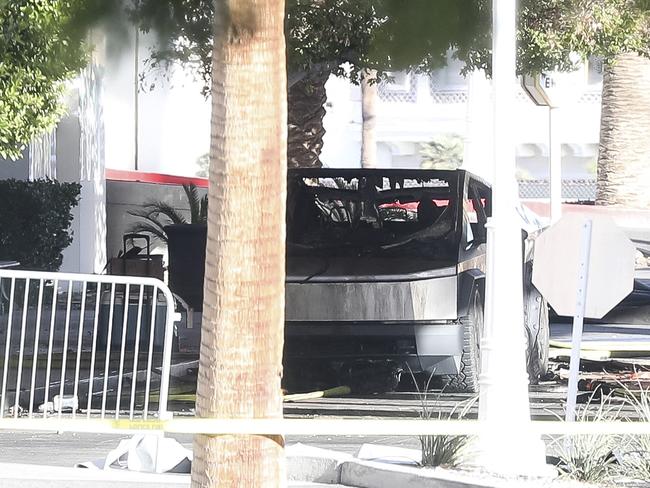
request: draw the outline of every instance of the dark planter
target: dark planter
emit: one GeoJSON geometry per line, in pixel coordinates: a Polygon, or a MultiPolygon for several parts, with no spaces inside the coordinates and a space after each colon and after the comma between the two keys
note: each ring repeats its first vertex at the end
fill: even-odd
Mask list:
{"type": "Polygon", "coordinates": [[[171,291],[181,297],[193,309],[197,311],[202,310],[203,300],[203,286],[205,262],[205,254],[207,235],[207,226],[203,224],[177,224],[166,226],[164,229],[168,237],[168,253],[169,257],[168,280],[171,291]]]}

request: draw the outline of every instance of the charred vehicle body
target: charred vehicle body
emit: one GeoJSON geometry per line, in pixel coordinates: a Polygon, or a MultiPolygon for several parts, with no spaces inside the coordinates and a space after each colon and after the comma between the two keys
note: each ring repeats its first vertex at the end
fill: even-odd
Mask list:
{"type": "MultiPolygon", "coordinates": [[[[288,374],[303,361],[324,360],[340,373],[363,362],[388,361],[398,368],[441,376],[451,389],[473,392],[477,390],[480,365],[480,337],[482,332],[485,289],[486,221],[491,213],[491,190],[485,182],[466,171],[422,170],[299,169],[288,171],[285,358],[288,374]]],[[[525,237],[521,254],[526,261],[524,283],[525,323],[521,327],[527,338],[529,374],[533,380],[545,371],[548,351],[548,312],[546,303],[530,283],[531,263],[525,257],[531,255],[531,238],[525,237]]]]}

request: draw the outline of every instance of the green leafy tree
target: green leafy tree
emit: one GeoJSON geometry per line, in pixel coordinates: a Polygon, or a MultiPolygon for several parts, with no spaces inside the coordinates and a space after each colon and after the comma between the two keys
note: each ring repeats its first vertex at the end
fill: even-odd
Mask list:
{"type": "Polygon", "coordinates": [[[457,134],[445,134],[435,137],[432,141],[422,144],[420,150],[420,155],[422,156],[421,167],[424,169],[443,169],[450,170],[457,169],[462,165],[464,145],[462,137],[457,134]]]}
{"type": "MultiPolygon", "coordinates": [[[[286,7],[285,26],[287,41],[288,99],[288,165],[293,166],[318,166],[324,131],[323,124],[326,81],[331,74],[347,77],[357,83],[365,69],[375,69],[380,79],[392,71],[407,69],[427,72],[444,64],[446,50],[455,49],[455,56],[465,63],[464,72],[482,68],[489,74],[491,67],[491,0],[485,0],[338,0],[289,0],[286,7]]],[[[605,69],[601,126],[601,147],[598,166],[598,203],[624,203],[639,207],[650,206],[650,194],[639,186],[650,177],[650,139],[645,136],[650,129],[650,99],[650,77],[648,13],[650,3],[645,0],[521,0],[519,4],[518,69],[519,73],[535,73],[555,69],[572,69],[570,53],[578,53],[584,57],[597,56],[605,59],[605,69]]],[[[165,72],[168,64],[179,62],[194,69],[203,78],[206,94],[210,85],[214,6],[212,0],[139,0],[138,8],[129,12],[142,30],[158,32],[159,42],[149,61],[151,73],[165,72]]],[[[96,8],[107,10],[118,0],[92,1],[96,8]]]]}
{"type": "MultiPolygon", "coordinates": [[[[646,183],[650,178],[650,113],[650,2],[643,0],[521,0],[520,4],[519,21],[518,69],[520,73],[537,73],[550,69],[571,69],[570,53],[578,53],[584,57],[596,56],[604,59],[604,67],[599,154],[597,172],[597,204],[650,208],[650,197],[646,183]]],[[[467,63],[466,70],[480,68],[490,72],[491,53],[489,44],[490,30],[486,23],[489,13],[489,1],[483,0],[486,15],[479,24],[485,26],[476,42],[461,46],[457,55],[467,63]]]]}
{"type": "Polygon", "coordinates": [[[196,176],[205,178],[209,177],[209,154],[206,153],[197,158],[196,163],[199,169],[195,172],[196,176]]]}
{"type": "Polygon", "coordinates": [[[87,62],[87,46],[85,42],[85,33],[74,25],[72,18],[82,12],[81,0],[0,0],[0,109],[0,157],[6,159],[17,159],[33,137],[54,127],[64,110],[61,99],[66,80],[71,79],[87,62]]]}
{"type": "MultiPolygon", "coordinates": [[[[465,27],[474,24],[479,12],[472,8],[474,1],[441,0],[434,2],[416,0],[406,3],[394,0],[289,0],[286,7],[285,30],[287,41],[288,99],[288,166],[320,166],[319,157],[323,142],[326,93],[324,85],[331,74],[345,77],[358,84],[365,69],[375,69],[379,78],[385,77],[388,71],[406,69],[418,71],[429,71],[445,64],[445,52],[468,32],[465,27]]],[[[213,38],[212,18],[214,11],[213,0],[141,0],[139,6],[132,14],[142,29],[158,33],[159,45],[152,51],[145,83],[152,88],[171,63],[179,63],[192,69],[204,82],[204,94],[209,91],[212,66],[211,61],[213,38]]]]}

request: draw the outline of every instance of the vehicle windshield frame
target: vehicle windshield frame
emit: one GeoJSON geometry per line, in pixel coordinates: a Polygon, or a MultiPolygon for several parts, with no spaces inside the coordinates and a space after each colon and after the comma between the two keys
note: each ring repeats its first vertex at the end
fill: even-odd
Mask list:
{"type": "MultiPolygon", "coordinates": [[[[449,227],[440,241],[446,243],[453,252],[447,252],[448,259],[457,259],[462,230],[462,206],[465,176],[463,171],[430,170],[366,169],[296,169],[288,171],[287,239],[288,255],[300,247],[313,250],[332,249],[358,249],[360,253],[382,252],[391,247],[392,243],[375,244],[369,243],[331,242],[320,245],[303,245],[295,238],[293,206],[297,204],[291,200],[293,191],[307,193],[318,204],[318,199],[322,196],[331,200],[337,197],[347,202],[372,203],[376,218],[375,223],[379,229],[389,221],[396,222],[401,220],[385,220],[381,218],[381,210],[392,203],[399,204],[400,194],[409,198],[404,198],[410,207],[405,210],[405,214],[411,214],[411,218],[406,217],[402,222],[417,223],[412,217],[417,212],[413,205],[425,195],[429,194],[434,202],[444,200],[442,215],[446,215],[445,220],[449,227]],[[338,181],[338,185],[334,184],[322,185],[324,180],[338,181]],[[407,185],[407,181],[417,181],[416,185],[407,185]],[[308,185],[309,179],[315,182],[308,185]],[[345,188],[346,184],[353,188],[345,188]],[[350,184],[356,181],[356,186],[350,184]]],[[[440,220],[430,225],[424,224],[418,231],[406,232],[402,236],[395,232],[395,247],[401,247],[406,244],[427,239],[433,244],[438,237],[435,228],[440,220]],[[399,243],[399,237],[405,237],[405,242],[399,243]]],[[[362,210],[361,220],[365,223],[372,222],[372,209],[367,216],[362,210]]],[[[353,225],[352,217],[349,215],[349,225],[353,225]]],[[[357,230],[351,227],[352,233],[357,230]]]]}

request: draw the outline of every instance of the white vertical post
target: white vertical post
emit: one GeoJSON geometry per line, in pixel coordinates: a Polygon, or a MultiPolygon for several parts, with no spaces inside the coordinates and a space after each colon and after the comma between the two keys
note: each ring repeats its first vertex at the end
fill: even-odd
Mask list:
{"type": "Polygon", "coordinates": [[[558,109],[554,107],[549,107],[549,136],[550,196],[551,223],[557,222],[561,217],[562,187],[561,142],[558,127],[558,109]]]}
{"type": "Polygon", "coordinates": [[[576,413],[577,389],[579,373],[581,340],[582,338],[584,317],[586,304],[592,229],[592,220],[587,220],[583,225],[582,243],[578,273],[578,277],[576,303],[576,310],[573,321],[571,352],[566,413],[566,421],[574,421],[576,413]]]}
{"type": "Polygon", "coordinates": [[[544,446],[540,438],[531,432],[527,374],[525,364],[522,270],[522,240],[521,229],[516,210],[518,195],[515,174],[515,143],[513,139],[515,116],[516,50],[516,0],[493,0],[493,30],[494,150],[493,216],[488,223],[488,231],[485,327],[484,336],[481,342],[482,368],[480,377],[479,416],[483,426],[477,444],[477,464],[495,473],[537,475],[546,474],[544,446]]]}
{"type": "Polygon", "coordinates": [[[479,175],[491,184],[494,178],[492,173],[493,169],[492,165],[486,164],[486,154],[492,154],[493,134],[493,122],[491,114],[492,110],[492,86],[484,71],[476,70],[468,75],[468,93],[465,142],[462,168],[479,175]]]}

